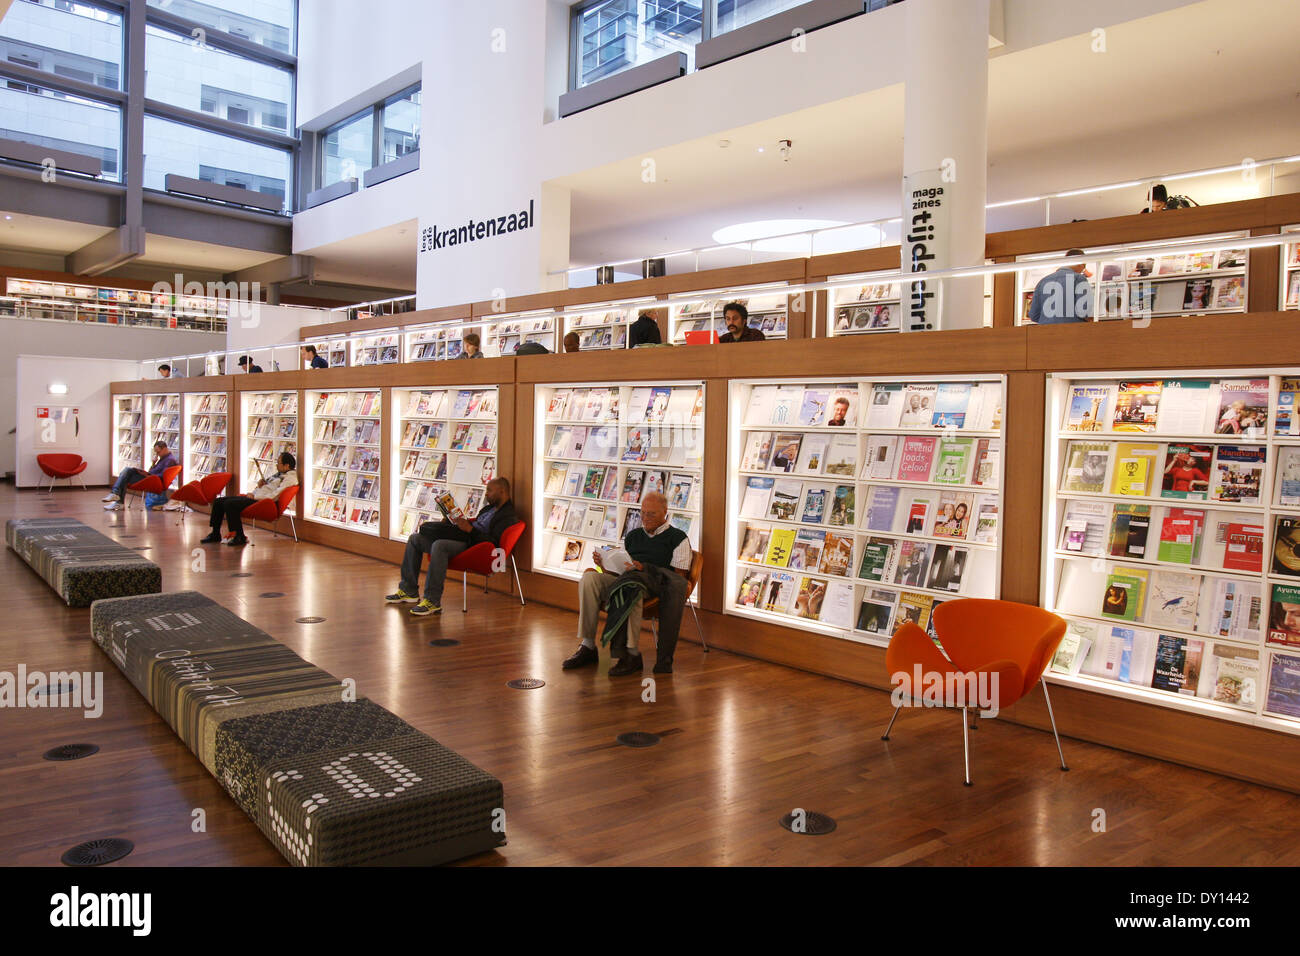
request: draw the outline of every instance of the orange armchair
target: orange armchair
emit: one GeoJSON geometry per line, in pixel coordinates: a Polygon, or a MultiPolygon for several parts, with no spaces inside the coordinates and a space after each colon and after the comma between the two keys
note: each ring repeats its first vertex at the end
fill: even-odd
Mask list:
{"type": "MultiPolygon", "coordinates": [[[[462,610],[467,613],[467,573],[482,574],[485,578],[485,593],[487,589],[486,579],[494,572],[494,555],[497,548],[489,540],[471,546],[453,558],[448,564],[447,572],[456,571],[462,572],[462,610]]],[[[526,528],[526,523],[521,521],[509,527],[503,532],[499,546],[509,560],[514,574],[514,586],[517,587],[521,606],[525,604],[522,588],[513,556],[513,551],[526,528]]]]}
{"type": "MultiPolygon", "coordinates": [[[[299,486],[289,486],[281,491],[275,498],[267,498],[258,500],[244,509],[241,516],[243,520],[255,522],[261,520],[270,523],[273,536],[277,533],[275,529],[275,522],[284,515],[290,505],[299,492],[299,486]]],[[[297,543],[296,527],[292,514],[289,514],[294,539],[297,543]]]]}
{"type": "Polygon", "coordinates": [[[166,468],[161,477],[154,475],[147,475],[139,481],[127,486],[127,490],[138,492],[143,495],[147,494],[166,495],[166,490],[170,487],[182,470],[182,466],[174,465],[166,468]]]}
{"type": "MultiPolygon", "coordinates": [[[[69,453],[43,453],[36,456],[38,465],[42,472],[50,478],[49,493],[52,494],[55,479],[68,479],[71,487],[71,479],[85,471],[88,464],[81,456],[69,453]]],[[[79,479],[85,489],[84,479],[79,479]]]]}
{"type": "Polygon", "coordinates": [[[1067,629],[1065,620],[1038,607],[999,600],[961,599],[946,601],[934,609],[934,626],[942,651],[923,629],[908,621],[896,630],[886,652],[886,663],[894,688],[896,706],[882,740],[886,741],[903,704],[962,708],[965,785],[971,786],[970,773],[968,711],[972,708],[1002,708],[1012,705],[1041,683],[1063,771],[1067,770],[1046,685],[1041,678],[1067,629]]]}
{"type": "MultiPolygon", "coordinates": [[[[191,481],[180,488],[172,495],[171,500],[183,502],[187,505],[209,505],[229,483],[233,473],[225,472],[215,472],[195,481],[191,481]]],[[[183,509],[179,520],[183,522],[185,512],[191,509],[187,508],[183,509]]]]}

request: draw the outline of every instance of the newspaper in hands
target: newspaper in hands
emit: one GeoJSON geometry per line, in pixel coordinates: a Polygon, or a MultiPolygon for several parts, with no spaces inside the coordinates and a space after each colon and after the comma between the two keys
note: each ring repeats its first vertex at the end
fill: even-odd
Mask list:
{"type": "Polygon", "coordinates": [[[624,548],[613,546],[607,546],[601,548],[596,552],[600,554],[600,564],[603,569],[617,575],[621,575],[633,567],[633,560],[624,548]]]}

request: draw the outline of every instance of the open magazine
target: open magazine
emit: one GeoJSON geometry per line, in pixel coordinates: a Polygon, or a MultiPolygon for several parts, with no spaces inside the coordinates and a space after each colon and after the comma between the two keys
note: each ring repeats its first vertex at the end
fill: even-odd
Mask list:
{"type": "Polygon", "coordinates": [[[456,502],[454,496],[447,490],[433,497],[434,503],[449,522],[455,523],[467,517],[464,512],[456,502]]]}
{"type": "Polygon", "coordinates": [[[609,546],[598,549],[601,558],[601,567],[605,570],[616,575],[620,575],[632,568],[632,559],[626,550],[620,547],[609,546]]]}

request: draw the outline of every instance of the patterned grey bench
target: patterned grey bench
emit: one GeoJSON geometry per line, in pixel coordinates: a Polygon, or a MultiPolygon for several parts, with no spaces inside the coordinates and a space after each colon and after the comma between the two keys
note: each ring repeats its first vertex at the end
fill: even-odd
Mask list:
{"type": "Polygon", "coordinates": [[[6,544],[28,563],[71,607],[84,607],[101,598],[157,593],[162,589],[161,570],[156,564],[134,551],[78,521],[68,518],[27,518],[7,520],[5,530],[6,544]]]}
{"type": "Polygon", "coordinates": [[[502,783],[367,698],[346,701],[344,684],[198,591],[95,601],[91,608],[92,637],[289,862],[300,865],[433,865],[505,845],[502,783]]]}

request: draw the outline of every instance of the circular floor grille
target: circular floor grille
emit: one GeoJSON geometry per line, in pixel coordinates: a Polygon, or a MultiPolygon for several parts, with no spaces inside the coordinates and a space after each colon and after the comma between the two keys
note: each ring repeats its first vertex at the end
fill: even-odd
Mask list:
{"type": "Polygon", "coordinates": [[[254,573],[250,572],[235,572],[230,575],[233,577],[241,578],[246,577],[252,577],[254,573]]]}
{"type": "Polygon", "coordinates": [[[827,834],[835,830],[837,826],[836,821],[828,815],[811,811],[807,811],[802,814],[802,822],[799,829],[795,829],[795,813],[788,813],[780,819],[781,826],[789,831],[805,835],[822,835],[827,834]]]}
{"type": "Polygon", "coordinates": [[[306,624],[310,624],[321,623],[327,620],[323,617],[315,616],[308,616],[295,619],[295,623],[306,624]]]}
{"type": "Polygon", "coordinates": [[[545,681],[535,678],[521,678],[508,681],[506,686],[516,689],[524,690],[527,689],[536,689],[545,686],[545,681]]]}
{"type": "Polygon", "coordinates": [[[66,682],[62,681],[55,681],[57,682],[48,683],[34,689],[35,694],[39,697],[60,698],[72,694],[76,688],[76,684],[71,681],[66,682]]]}
{"type": "Polygon", "coordinates": [[[62,855],[61,862],[69,866],[97,866],[123,859],[133,851],[134,845],[131,841],[119,838],[105,838],[85,842],[71,848],[62,855]]]}
{"type": "Polygon", "coordinates": [[[43,755],[44,759],[54,761],[67,761],[79,759],[95,754],[99,751],[98,745],[82,743],[84,744],[65,744],[47,751],[43,755]]]}
{"type": "Polygon", "coordinates": [[[142,551],[146,551],[151,550],[151,547],[147,546],[134,546],[131,550],[142,551]]]}
{"type": "Polygon", "coordinates": [[[277,592],[272,591],[268,592],[262,592],[259,596],[263,598],[278,598],[284,596],[284,592],[277,592]]]}
{"type": "Polygon", "coordinates": [[[659,743],[661,738],[656,734],[645,732],[629,732],[618,735],[617,740],[622,745],[633,748],[643,748],[653,746],[659,743]]]}
{"type": "Polygon", "coordinates": [[[459,640],[448,638],[439,638],[437,639],[433,639],[428,642],[431,646],[443,647],[456,646],[460,644],[459,640]]]}

